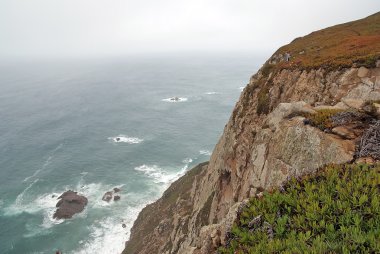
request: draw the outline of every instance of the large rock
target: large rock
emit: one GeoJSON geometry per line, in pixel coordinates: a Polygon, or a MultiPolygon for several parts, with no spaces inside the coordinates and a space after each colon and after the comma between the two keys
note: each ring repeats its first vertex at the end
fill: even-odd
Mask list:
{"type": "Polygon", "coordinates": [[[53,216],[54,219],[66,219],[71,218],[74,214],[79,213],[83,211],[88,202],[87,198],[83,196],[76,194],[78,193],[70,190],[65,192],[57,199],[60,199],[56,205],[57,209],[53,216]]]}
{"type": "Polygon", "coordinates": [[[297,102],[291,103],[281,103],[272,111],[268,117],[268,121],[269,127],[273,130],[275,130],[283,119],[293,114],[308,113],[316,113],[312,108],[312,107],[305,102],[301,101],[297,102]]]}
{"type": "Polygon", "coordinates": [[[360,67],[358,70],[358,77],[363,78],[367,76],[369,72],[369,71],[368,69],[364,67],[360,67]]]}

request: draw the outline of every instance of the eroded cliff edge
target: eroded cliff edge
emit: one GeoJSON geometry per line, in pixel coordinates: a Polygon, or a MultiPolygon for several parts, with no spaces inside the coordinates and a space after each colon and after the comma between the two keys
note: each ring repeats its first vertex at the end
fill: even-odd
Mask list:
{"type": "Polygon", "coordinates": [[[380,107],[380,12],[365,19],[325,29],[295,40],[277,51],[250,80],[237,103],[220,139],[214,150],[209,163],[200,165],[190,171],[170,187],[159,200],[143,209],[131,230],[131,236],[123,253],[212,253],[219,245],[224,244],[225,236],[234,220],[241,202],[263,191],[280,185],[290,176],[312,172],[327,164],[351,162],[357,160],[371,160],[371,158],[360,158],[360,142],[364,131],[379,119],[380,107]],[[318,114],[325,111],[343,115],[331,126],[319,126],[308,124],[307,115],[318,114]],[[292,54],[289,63],[283,59],[286,52],[292,54]]]}

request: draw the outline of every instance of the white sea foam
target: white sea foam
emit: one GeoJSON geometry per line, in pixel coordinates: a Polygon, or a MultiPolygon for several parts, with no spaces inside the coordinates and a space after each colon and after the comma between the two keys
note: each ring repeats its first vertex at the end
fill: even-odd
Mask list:
{"type": "Polygon", "coordinates": [[[107,139],[111,140],[116,143],[120,143],[122,142],[130,144],[137,144],[143,142],[143,139],[142,139],[135,137],[131,137],[123,135],[119,135],[115,137],[110,137],[107,139]]]}
{"type": "MultiPolygon", "coordinates": [[[[81,240],[79,248],[70,254],[85,254],[90,253],[94,254],[113,253],[121,253],[125,246],[125,242],[129,239],[130,231],[140,211],[148,204],[154,201],[167,187],[167,185],[174,181],[184,174],[188,168],[188,164],[192,162],[192,158],[187,158],[183,160],[184,166],[179,172],[172,173],[165,170],[156,165],[142,165],[134,169],[153,179],[154,183],[160,183],[159,193],[155,197],[149,196],[149,197],[136,193],[130,193],[126,194],[126,198],[130,203],[125,209],[119,210],[115,210],[116,214],[114,216],[105,218],[95,222],[90,228],[91,232],[87,240],[81,240]],[[121,225],[125,223],[125,228],[121,225]]],[[[101,198],[105,191],[109,190],[112,186],[101,186],[97,184],[89,184],[84,186],[79,190],[92,200],[100,200],[100,205],[105,204],[110,205],[110,203],[102,201],[101,198]]],[[[93,207],[99,207],[96,201],[91,201],[93,207]]],[[[123,186],[116,186],[121,188],[123,186]]]]}
{"type": "Polygon", "coordinates": [[[217,92],[211,91],[213,92],[207,92],[204,94],[208,95],[212,95],[219,94],[221,93],[217,92]]]}
{"type": "MultiPolygon", "coordinates": [[[[36,198],[30,198],[32,197],[27,198],[28,191],[40,180],[37,178],[31,183],[17,196],[15,202],[8,207],[4,208],[4,215],[9,216],[17,215],[23,212],[33,214],[37,213],[41,211],[52,216],[54,212],[57,201],[58,193],[53,193],[45,194],[41,195],[36,198]],[[53,195],[57,196],[54,199],[53,195]]],[[[60,223],[59,221],[56,223],[60,223]]]]}
{"type": "Polygon", "coordinates": [[[135,168],[135,170],[142,172],[147,176],[151,178],[152,178],[155,183],[162,183],[166,186],[176,180],[184,174],[188,168],[188,164],[187,164],[178,172],[173,173],[167,172],[168,171],[162,169],[156,165],[145,165],[145,164],[135,168]]]}
{"type": "Polygon", "coordinates": [[[198,152],[202,155],[209,156],[211,156],[211,152],[208,150],[201,150],[198,152]]]}
{"type": "Polygon", "coordinates": [[[242,86],[238,88],[240,89],[238,90],[243,91],[245,87],[245,86],[242,86]]]}
{"type": "Polygon", "coordinates": [[[83,240],[80,242],[81,246],[78,250],[71,252],[73,254],[87,254],[120,253],[122,252],[125,246],[125,242],[128,240],[133,223],[137,217],[139,213],[151,200],[147,201],[137,206],[133,207],[129,207],[119,216],[113,216],[94,223],[91,227],[91,233],[88,240],[83,240]],[[122,227],[122,224],[125,224],[125,228],[122,227]]]}
{"type": "Polygon", "coordinates": [[[53,216],[56,210],[56,205],[58,201],[58,197],[62,194],[60,193],[55,193],[57,192],[54,193],[44,194],[38,197],[34,202],[41,211],[42,209],[43,215],[43,219],[42,228],[50,228],[55,225],[62,223],[64,221],[63,219],[57,220],[58,219],[53,219],[53,216]]]}
{"type": "Polygon", "coordinates": [[[194,161],[193,160],[192,158],[187,158],[182,161],[182,162],[186,164],[188,164],[194,161]]]}
{"type": "Polygon", "coordinates": [[[182,97],[172,97],[170,98],[162,99],[162,101],[167,102],[175,103],[176,102],[184,102],[188,100],[188,98],[182,97]]]}

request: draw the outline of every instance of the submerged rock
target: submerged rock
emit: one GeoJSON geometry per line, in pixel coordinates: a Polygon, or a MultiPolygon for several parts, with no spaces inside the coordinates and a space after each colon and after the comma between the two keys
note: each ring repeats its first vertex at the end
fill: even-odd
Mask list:
{"type": "Polygon", "coordinates": [[[115,196],[113,195],[121,191],[121,189],[116,187],[114,188],[112,189],[114,190],[108,191],[103,195],[102,200],[104,201],[109,202],[113,199],[115,201],[117,201],[121,199],[120,195],[115,195],[115,196]]]}
{"type": "Polygon", "coordinates": [[[60,199],[56,205],[57,209],[53,216],[54,219],[66,219],[71,218],[74,214],[79,213],[83,211],[89,200],[85,197],[77,194],[78,193],[70,190],[65,192],[57,199],[60,199]]]}
{"type": "Polygon", "coordinates": [[[102,200],[108,202],[112,199],[113,195],[112,191],[109,191],[107,192],[103,195],[102,200]]]}

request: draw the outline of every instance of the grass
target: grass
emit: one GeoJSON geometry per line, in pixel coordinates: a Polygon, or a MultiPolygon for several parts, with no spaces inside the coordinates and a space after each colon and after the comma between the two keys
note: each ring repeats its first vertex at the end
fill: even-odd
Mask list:
{"type": "Polygon", "coordinates": [[[360,66],[375,67],[376,62],[380,57],[380,12],[363,19],[343,24],[338,25],[314,32],[308,35],[296,39],[289,44],[280,48],[275,54],[283,54],[288,51],[291,55],[291,61],[277,64],[276,69],[298,68],[301,69],[313,69],[321,67],[335,69],[345,67],[350,67],[354,64],[360,66]]]}
{"type": "Polygon", "coordinates": [[[264,193],[262,199],[254,198],[244,207],[230,233],[227,246],[219,248],[218,253],[226,254],[285,253],[380,253],[380,165],[356,164],[347,164],[343,165],[331,165],[326,167],[321,171],[313,175],[308,175],[301,178],[293,178],[279,189],[264,193]]]}

